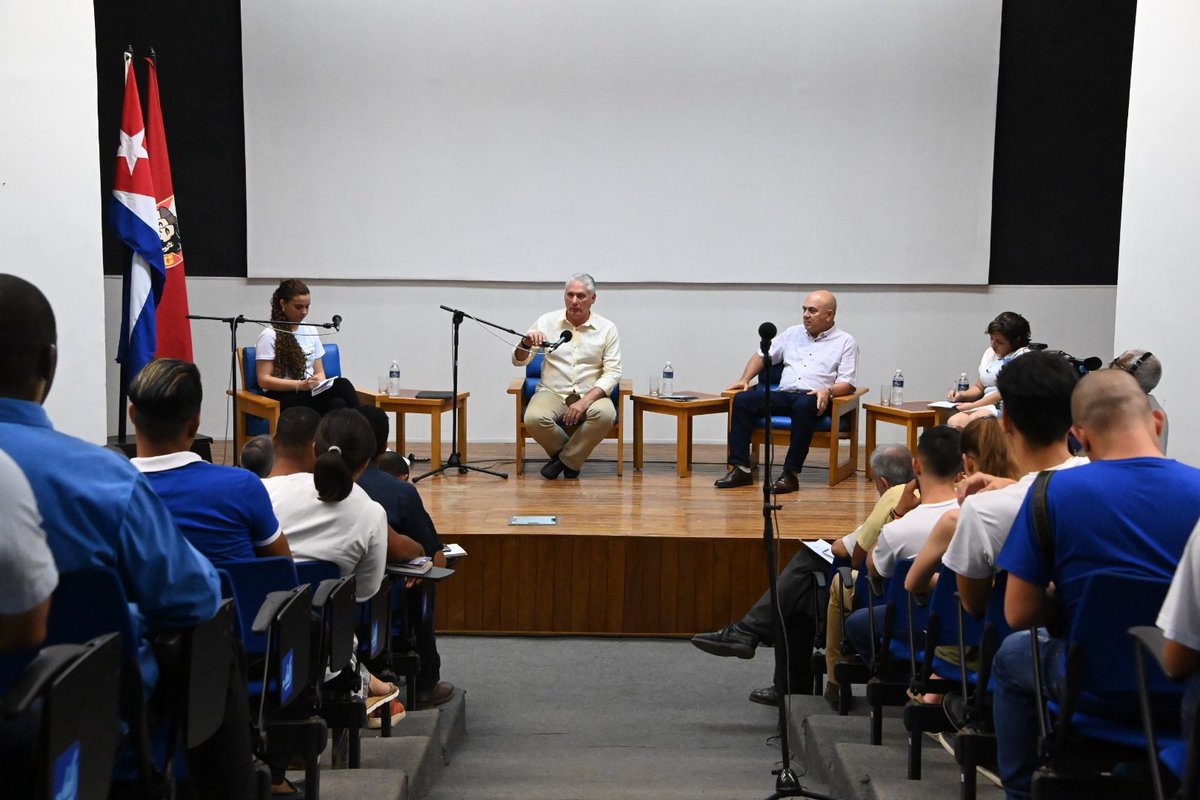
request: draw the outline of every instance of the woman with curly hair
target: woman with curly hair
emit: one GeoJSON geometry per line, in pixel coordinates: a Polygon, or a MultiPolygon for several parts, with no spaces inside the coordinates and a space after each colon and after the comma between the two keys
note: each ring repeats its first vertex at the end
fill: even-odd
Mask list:
{"type": "Polygon", "coordinates": [[[309,288],[299,279],[282,280],[272,296],[270,319],[276,323],[263,330],[256,343],[256,366],[258,383],[267,396],[280,402],[282,409],[298,406],[310,407],[323,414],[338,408],[355,408],[359,405],[354,386],[345,378],[337,377],[327,389],[314,395],[313,390],[326,379],[321,361],[325,351],[315,327],[301,324],[308,314],[311,298],[309,288]]]}

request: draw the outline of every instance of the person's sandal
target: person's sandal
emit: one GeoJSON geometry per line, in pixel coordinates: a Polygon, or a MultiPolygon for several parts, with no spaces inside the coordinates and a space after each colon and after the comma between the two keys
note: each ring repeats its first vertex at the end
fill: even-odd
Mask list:
{"type": "Polygon", "coordinates": [[[367,698],[365,711],[368,716],[373,712],[399,696],[399,688],[394,684],[389,683],[390,690],[384,694],[378,695],[372,695],[367,698]]]}

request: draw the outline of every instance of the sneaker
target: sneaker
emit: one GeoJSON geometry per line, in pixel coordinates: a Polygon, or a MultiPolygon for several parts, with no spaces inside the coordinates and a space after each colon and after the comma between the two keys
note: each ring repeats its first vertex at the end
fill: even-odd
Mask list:
{"type": "Polygon", "coordinates": [[[382,715],[386,710],[391,712],[391,725],[394,726],[406,717],[406,711],[403,705],[398,699],[394,699],[388,705],[378,708],[368,716],[367,725],[368,729],[380,729],[382,726],[382,715]]]}
{"type": "Polygon", "coordinates": [[[399,695],[399,688],[394,684],[388,684],[389,691],[380,695],[373,695],[368,697],[365,702],[366,708],[366,713],[370,715],[389,702],[395,700],[399,695]]]}

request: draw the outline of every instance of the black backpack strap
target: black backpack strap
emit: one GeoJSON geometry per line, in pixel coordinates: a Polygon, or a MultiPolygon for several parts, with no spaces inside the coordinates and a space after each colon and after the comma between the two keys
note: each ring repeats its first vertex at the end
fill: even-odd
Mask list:
{"type": "Polygon", "coordinates": [[[1046,566],[1052,571],[1055,563],[1055,538],[1053,524],[1049,517],[1048,502],[1048,485],[1054,473],[1051,469],[1039,473],[1034,482],[1030,492],[1032,496],[1032,508],[1036,543],[1046,566]]]}

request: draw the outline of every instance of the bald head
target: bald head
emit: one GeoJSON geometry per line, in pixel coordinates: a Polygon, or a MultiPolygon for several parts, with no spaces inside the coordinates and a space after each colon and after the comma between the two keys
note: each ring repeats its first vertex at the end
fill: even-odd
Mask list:
{"type": "MultiPolygon", "coordinates": [[[[1085,432],[1088,436],[1101,438],[1145,430],[1153,432],[1154,424],[1149,401],[1132,375],[1120,370],[1103,370],[1090,373],[1080,380],[1072,396],[1072,415],[1075,426],[1085,432]]],[[[1157,441],[1157,433],[1152,436],[1157,441]]]]}
{"type": "Polygon", "coordinates": [[[0,340],[5,343],[0,349],[0,396],[38,402],[43,402],[53,379],[57,359],[55,318],[49,302],[38,288],[24,279],[8,274],[0,274],[0,340]]]}
{"type": "Polygon", "coordinates": [[[837,301],[833,293],[826,290],[817,290],[808,294],[804,301],[803,312],[803,323],[806,330],[811,336],[815,336],[833,327],[837,308],[837,301]]]}

